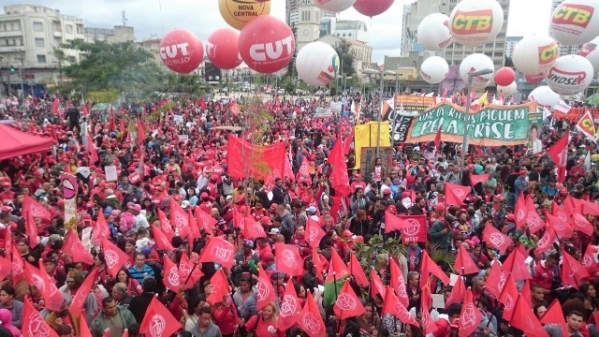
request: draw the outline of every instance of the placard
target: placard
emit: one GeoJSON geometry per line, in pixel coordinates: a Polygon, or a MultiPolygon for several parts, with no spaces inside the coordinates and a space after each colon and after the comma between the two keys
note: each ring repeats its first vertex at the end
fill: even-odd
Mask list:
{"type": "Polygon", "coordinates": [[[117,169],[115,165],[104,166],[105,177],[106,175],[106,181],[118,181],[118,176],[117,169]]]}
{"type": "MultiPolygon", "coordinates": [[[[364,177],[370,176],[374,171],[376,160],[376,147],[364,147],[361,149],[360,162],[360,174],[364,177]]],[[[389,147],[380,147],[380,155],[382,162],[382,166],[383,172],[391,172],[393,165],[393,148],[389,147]]]]}

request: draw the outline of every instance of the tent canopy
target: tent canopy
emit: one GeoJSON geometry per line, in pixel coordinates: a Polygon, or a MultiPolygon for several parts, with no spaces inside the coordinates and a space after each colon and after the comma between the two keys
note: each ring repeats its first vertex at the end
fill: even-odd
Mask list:
{"type": "Polygon", "coordinates": [[[3,160],[20,156],[49,150],[54,143],[54,139],[35,136],[31,135],[31,134],[19,131],[5,124],[0,124],[0,160],[3,160]]]}

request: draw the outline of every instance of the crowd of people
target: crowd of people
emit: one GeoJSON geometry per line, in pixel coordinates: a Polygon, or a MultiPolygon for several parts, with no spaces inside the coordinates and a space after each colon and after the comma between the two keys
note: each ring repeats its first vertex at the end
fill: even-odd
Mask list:
{"type": "MultiPolygon", "coordinates": [[[[599,335],[596,326],[598,314],[596,246],[599,240],[599,213],[597,207],[599,146],[573,134],[568,145],[567,180],[557,183],[555,165],[546,151],[572,128],[567,119],[537,127],[543,150],[532,152],[529,144],[511,147],[470,147],[460,163],[461,148],[454,144],[395,144],[391,168],[377,160],[371,173],[354,169],[356,159],[350,145],[353,116],[348,111],[328,118],[311,118],[315,107],[323,104],[320,100],[276,98],[263,106],[269,111],[268,127],[245,125],[245,107],[237,102],[182,98],[163,109],[162,102],[89,113],[90,108],[61,97],[45,100],[6,98],[0,116],[21,131],[55,139],[55,145],[46,151],[0,161],[0,277],[0,337],[77,336],[183,336],[206,337],[233,336],[411,336],[517,336],[586,337],[599,335]],[[291,173],[269,179],[230,177],[227,167],[229,125],[245,127],[235,135],[259,145],[286,144],[291,173]],[[65,197],[60,175],[65,172],[77,177],[75,228],[65,221],[65,197]],[[328,156],[337,142],[344,142],[348,189],[333,188],[332,177],[338,169],[328,156]],[[116,166],[117,180],[108,179],[106,166],[116,166]],[[468,191],[459,199],[455,190],[468,191]]],[[[369,119],[377,109],[375,97],[362,97],[362,119],[369,119]]]]}

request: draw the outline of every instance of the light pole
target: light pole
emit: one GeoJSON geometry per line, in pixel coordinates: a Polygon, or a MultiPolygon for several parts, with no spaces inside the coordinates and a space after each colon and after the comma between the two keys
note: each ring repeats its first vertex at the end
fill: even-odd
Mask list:
{"type": "Polygon", "coordinates": [[[461,161],[461,172],[463,172],[465,168],[465,154],[467,150],[468,136],[468,129],[469,117],[471,101],[471,87],[473,78],[477,76],[481,76],[493,73],[493,69],[483,69],[478,71],[469,73],[468,75],[467,88],[467,95],[465,111],[466,117],[464,123],[463,140],[462,144],[461,161]]]}
{"type": "Polygon", "coordinates": [[[377,125],[377,131],[376,154],[376,158],[380,158],[380,140],[382,115],[384,100],[383,94],[384,86],[384,75],[388,74],[391,75],[397,75],[397,73],[393,71],[388,70],[384,70],[364,69],[362,72],[366,74],[378,74],[380,77],[380,83],[379,102],[380,108],[378,116],[377,125]]]}

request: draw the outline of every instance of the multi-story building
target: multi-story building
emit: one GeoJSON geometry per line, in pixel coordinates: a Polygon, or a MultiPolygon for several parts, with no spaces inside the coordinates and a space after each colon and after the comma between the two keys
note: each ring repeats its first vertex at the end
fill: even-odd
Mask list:
{"type": "Polygon", "coordinates": [[[369,36],[367,26],[364,21],[356,20],[338,20],[334,17],[323,17],[320,21],[320,36],[322,37],[330,34],[339,37],[355,40],[367,44],[369,41],[369,36]]]}
{"type": "Polygon", "coordinates": [[[311,42],[318,40],[321,35],[320,32],[320,28],[321,18],[326,17],[335,17],[335,13],[325,12],[314,4],[314,0],[297,0],[298,22],[296,26],[297,30],[296,37],[297,47],[295,48],[299,51],[302,47],[311,42]]]}
{"type": "MultiPolygon", "coordinates": [[[[0,15],[0,67],[5,70],[12,66],[21,71],[11,76],[8,71],[2,71],[3,75],[8,74],[12,83],[20,80],[20,73],[27,74],[28,78],[37,81],[55,81],[58,74],[58,68],[65,65],[69,59],[78,59],[78,55],[74,51],[65,50],[65,59],[56,57],[55,48],[70,40],[79,39],[84,39],[84,27],[83,20],[72,16],[62,15],[58,10],[38,5],[17,4],[4,6],[4,14],[0,15]]],[[[10,80],[3,76],[2,81],[10,80]]]]}
{"type": "Polygon", "coordinates": [[[299,22],[298,1],[299,0],[286,0],[285,4],[286,22],[290,27],[296,26],[299,22]]]}
{"type": "Polygon", "coordinates": [[[150,38],[136,43],[136,45],[140,48],[149,52],[153,55],[154,55],[154,62],[158,64],[163,70],[167,69],[165,65],[163,63],[160,57],[160,45],[161,39],[157,38],[150,38]]]}
{"type": "Polygon", "coordinates": [[[135,41],[134,34],[134,28],[127,26],[114,26],[114,29],[94,28],[90,28],[88,27],[84,28],[85,41],[88,42],[100,41],[104,41],[108,43],[114,43],[131,42],[135,41]]]}
{"type": "Polygon", "coordinates": [[[513,53],[515,46],[523,37],[521,36],[510,36],[506,38],[505,46],[505,56],[507,57],[511,57],[513,53]]]}
{"type": "MultiPolygon", "coordinates": [[[[581,45],[572,45],[574,46],[562,45],[560,43],[560,55],[577,54],[579,54],[581,47],[581,45]]],[[[556,9],[564,0],[553,0],[552,3],[552,7],[550,15],[550,23],[554,12],[556,9]]]]}
{"type": "Polygon", "coordinates": [[[354,60],[353,67],[358,76],[362,77],[362,70],[365,66],[370,65],[372,56],[372,48],[366,44],[356,40],[348,38],[341,37],[329,34],[317,40],[328,44],[334,47],[339,43],[343,42],[343,41],[350,44],[349,52],[354,60]]]}

